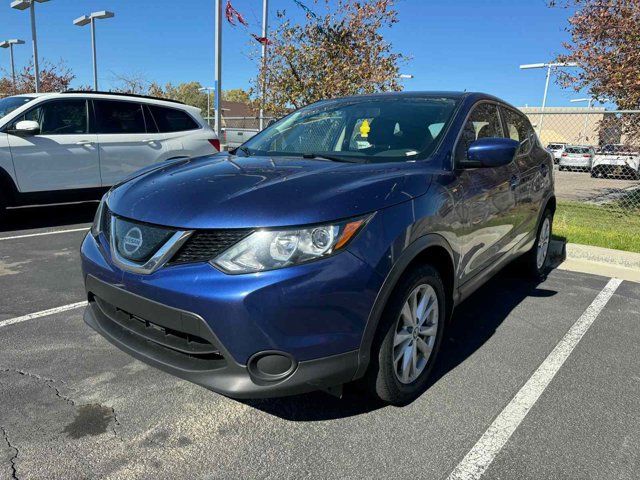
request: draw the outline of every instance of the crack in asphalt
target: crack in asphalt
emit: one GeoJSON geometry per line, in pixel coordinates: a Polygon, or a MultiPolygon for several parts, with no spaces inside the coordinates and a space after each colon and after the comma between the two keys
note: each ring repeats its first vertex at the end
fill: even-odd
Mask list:
{"type": "Polygon", "coordinates": [[[15,451],[15,453],[10,460],[12,473],[12,477],[14,480],[18,480],[16,465],[16,461],[18,457],[19,453],[19,449],[12,444],[9,439],[6,431],[4,427],[0,425],[0,430],[7,445],[11,449],[15,451]]]}
{"type": "MultiPolygon", "coordinates": [[[[111,429],[115,438],[120,438],[115,426],[121,426],[121,425],[114,407],[104,405],[96,402],[87,404],[82,404],[78,405],[73,399],[62,394],[58,388],[55,385],[56,380],[33,373],[18,369],[3,368],[0,372],[11,373],[16,373],[23,376],[35,379],[43,383],[48,388],[54,391],[56,396],[70,405],[74,407],[79,407],[93,405],[108,409],[112,412],[112,417],[114,421],[114,425],[111,429]]],[[[62,383],[66,382],[60,381],[62,383]]]]}
{"type": "Polygon", "coordinates": [[[56,380],[38,375],[33,373],[17,369],[3,369],[2,372],[12,373],[16,373],[20,375],[36,379],[44,383],[44,385],[51,389],[55,392],[56,396],[63,400],[72,406],[76,406],[75,401],[68,397],[62,394],[58,388],[54,384],[56,380]]]}

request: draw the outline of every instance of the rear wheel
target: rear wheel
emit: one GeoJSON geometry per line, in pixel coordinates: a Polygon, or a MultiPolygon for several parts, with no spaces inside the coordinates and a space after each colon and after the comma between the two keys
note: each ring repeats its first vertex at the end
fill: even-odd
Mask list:
{"type": "Polygon", "coordinates": [[[553,218],[553,212],[548,208],[544,213],[538,227],[535,243],[531,250],[523,257],[524,265],[527,274],[535,278],[540,278],[546,273],[548,266],[549,249],[551,241],[553,218]]]}
{"type": "Polygon", "coordinates": [[[427,388],[429,376],[433,368],[443,335],[446,311],[445,305],[446,299],[442,281],[436,269],[428,265],[413,268],[399,282],[391,296],[379,325],[372,349],[371,363],[364,380],[369,391],[376,398],[390,404],[403,405],[411,402],[421,395],[427,388]]]}

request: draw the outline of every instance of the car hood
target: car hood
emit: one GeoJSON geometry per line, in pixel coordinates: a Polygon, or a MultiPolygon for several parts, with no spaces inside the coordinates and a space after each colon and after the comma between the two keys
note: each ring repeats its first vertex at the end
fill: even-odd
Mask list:
{"type": "Polygon", "coordinates": [[[423,163],[356,164],[304,159],[297,157],[241,157],[219,154],[209,157],[201,157],[164,166],[139,175],[113,189],[108,200],[108,206],[115,214],[144,222],[187,229],[268,227],[309,224],[335,220],[367,213],[409,200],[426,192],[431,181],[431,175],[423,163]]]}

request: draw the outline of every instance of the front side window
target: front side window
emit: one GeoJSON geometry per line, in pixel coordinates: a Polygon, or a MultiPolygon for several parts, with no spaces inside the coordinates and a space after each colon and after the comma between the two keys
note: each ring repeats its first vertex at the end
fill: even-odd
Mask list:
{"type": "Polygon", "coordinates": [[[467,152],[471,144],[477,140],[483,138],[500,138],[504,137],[497,105],[490,103],[481,103],[475,107],[469,116],[456,146],[456,161],[462,161],[466,160],[467,152]]]}
{"type": "Polygon", "coordinates": [[[520,145],[517,151],[517,155],[527,154],[531,149],[536,140],[535,133],[529,121],[522,115],[509,109],[504,108],[503,111],[508,132],[509,138],[518,141],[520,145]]]}
{"type": "Polygon", "coordinates": [[[24,120],[28,120],[37,121],[40,125],[40,135],[84,134],[88,132],[88,124],[87,105],[84,99],[62,100],[50,101],[28,111],[14,122],[14,127],[17,122],[24,120]]]}
{"type": "Polygon", "coordinates": [[[405,161],[427,158],[434,150],[444,130],[443,126],[449,122],[457,104],[456,99],[445,97],[391,97],[385,98],[332,100],[317,103],[300,109],[270,126],[246,142],[241,151],[248,155],[292,156],[327,155],[343,158],[347,161],[363,161],[374,162],[405,161]]]}
{"type": "Polygon", "coordinates": [[[128,102],[104,100],[94,100],[94,105],[97,122],[97,133],[106,134],[129,134],[146,133],[145,121],[142,109],[142,105],[132,102],[128,102]]]}
{"type": "Polygon", "coordinates": [[[161,133],[167,133],[199,129],[200,127],[187,113],[181,110],[153,105],[148,105],[158,129],[161,133]]]}

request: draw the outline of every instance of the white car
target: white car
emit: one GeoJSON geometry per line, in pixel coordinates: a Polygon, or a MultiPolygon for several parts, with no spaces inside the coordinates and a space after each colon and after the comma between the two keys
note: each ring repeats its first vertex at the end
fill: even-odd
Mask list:
{"type": "Polygon", "coordinates": [[[564,151],[566,147],[566,143],[552,143],[547,146],[547,150],[551,152],[553,154],[554,160],[554,164],[558,164],[564,151]]]}
{"type": "Polygon", "coordinates": [[[595,156],[593,162],[590,176],[599,178],[608,177],[636,180],[640,180],[640,154],[637,147],[633,147],[620,144],[607,144],[595,156]]]}
{"type": "Polygon", "coordinates": [[[0,99],[0,217],[7,206],[27,205],[97,199],[108,188],[142,168],[172,159],[210,155],[220,151],[220,144],[214,132],[200,114],[200,109],[174,101],[141,96],[112,93],[84,92],[64,92],[13,96],[0,99]]]}
{"type": "Polygon", "coordinates": [[[589,146],[573,145],[567,145],[564,151],[561,155],[559,163],[559,169],[562,170],[566,169],[573,170],[581,170],[590,171],[595,153],[594,147],[589,146]]]}

